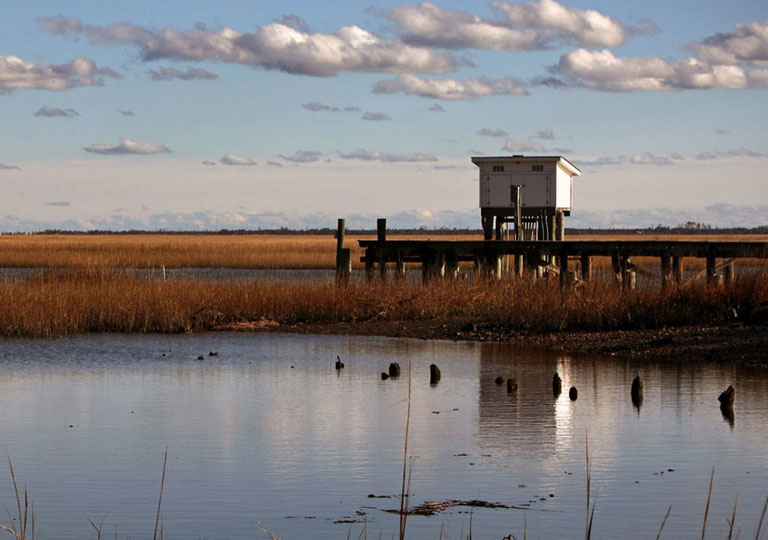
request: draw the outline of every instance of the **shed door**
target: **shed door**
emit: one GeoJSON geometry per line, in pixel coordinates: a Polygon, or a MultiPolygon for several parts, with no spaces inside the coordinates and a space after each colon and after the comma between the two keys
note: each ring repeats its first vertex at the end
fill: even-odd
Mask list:
{"type": "Polygon", "coordinates": [[[523,202],[523,206],[532,207],[552,207],[551,201],[551,175],[539,174],[537,175],[526,175],[522,197],[523,202]]]}
{"type": "Polygon", "coordinates": [[[498,174],[485,175],[485,184],[481,199],[481,206],[493,208],[510,208],[514,206],[511,186],[516,185],[523,186],[525,181],[525,177],[520,175],[498,174]]]}

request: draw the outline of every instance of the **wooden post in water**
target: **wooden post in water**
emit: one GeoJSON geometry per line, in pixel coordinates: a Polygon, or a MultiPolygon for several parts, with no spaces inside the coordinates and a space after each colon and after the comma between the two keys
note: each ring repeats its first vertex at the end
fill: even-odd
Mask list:
{"type": "MultiPolygon", "coordinates": [[[[386,281],[386,257],[384,247],[380,246],[377,253],[380,279],[382,282],[386,281]]],[[[386,218],[377,218],[377,241],[380,245],[386,242],[386,218]]]]}
{"type": "Polygon", "coordinates": [[[569,280],[568,269],[569,263],[568,254],[564,253],[559,255],[560,281],[560,287],[564,289],[569,284],[569,280]]]}
{"type": "Polygon", "coordinates": [[[723,270],[724,276],[724,282],[726,287],[733,285],[735,274],[735,270],[734,263],[730,262],[724,266],[723,270]]]}
{"type": "Polygon", "coordinates": [[[674,277],[675,283],[679,286],[682,282],[684,274],[684,262],[682,257],[678,256],[672,256],[672,270],[674,277]]]}
{"type": "Polygon", "coordinates": [[[404,260],[402,251],[398,250],[396,255],[395,270],[395,280],[400,281],[404,280],[406,275],[406,268],[404,260]]]}
{"type": "Polygon", "coordinates": [[[371,283],[374,276],[373,271],[376,252],[374,247],[367,247],[365,253],[365,274],[366,282],[371,283]]]}
{"type": "Polygon", "coordinates": [[[582,279],[586,281],[590,281],[592,277],[591,263],[591,259],[589,255],[582,254],[580,258],[581,262],[581,275],[582,279]]]}
{"type": "Polygon", "coordinates": [[[337,255],[336,279],[338,284],[348,284],[351,272],[352,263],[351,260],[351,252],[350,248],[342,248],[337,255]]]}
{"type": "Polygon", "coordinates": [[[458,257],[454,251],[450,251],[445,254],[444,260],[445,262],[445,277],[452,279],[457,279],[459,274],[459,261],[458,257]]]}
{"type": "Polygon", "coordinates": [[[660,257],[660,267],[661,285],[662,289],[668,288],[670,282],[671,272],[671,260],[669,256],[664,255],[660,257]]]}
{"type": "Polygon", "coordinates": [[[612,268],[614,275],[614,280],[617,285],[622,285],[623,274],[622,267],[622,259],[621,255],[618,251],[611,254],[612,268]]]}
{"type": "Polygon", "coordinates": [[[716,277],[716,259],[713,255],[708,255],[706,259],[706,281],[707,285],[714,285],[716,277]]]}
{"type": "Polygon", "coordinates": [[[345,256],[347,257],[346,265],[342,254],[345,235],[345,218],[339,218],[337,224],[336,241],[336,278],[338,282],[342,282],[348,280],[351,261],[349,253],[345,256]],[[346,276],[345,273],[345,268],[346,270],[346,276]]]}

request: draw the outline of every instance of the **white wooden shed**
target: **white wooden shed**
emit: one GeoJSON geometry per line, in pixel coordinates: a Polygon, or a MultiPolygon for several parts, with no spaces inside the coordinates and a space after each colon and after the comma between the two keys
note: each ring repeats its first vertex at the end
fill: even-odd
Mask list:
{"type": "Polygon", "coordinates": [[[497,240],[505,236],[501,229],[508,228],[510,223],[515,223],[515,237],[521,239],[534,239],[547,240],[562,239],[564,234],[563,217],[569,215],[573,205],[573,177],[582,175],[580,169],[563,156],[516,156],[472,157],[472,162],[479,167],[479,203],[485,237],[490,239],[495,229],[497,240]],[[516,211],[519,196],[520,206],[519,217],[516,211]]]}
{"type": "Polygon", "coordinates": [[[503,157],[472,157],[472,162],[479,167],[479,207],[484,208],[513,208],[515,203],[511,196],[513,186],[521,186],[521,203],[523,208],[532,209],[547,209],[570,212],[573,205],[573,176],[581,176],[581,171],[563,156],[505,156],[503,157]]]}

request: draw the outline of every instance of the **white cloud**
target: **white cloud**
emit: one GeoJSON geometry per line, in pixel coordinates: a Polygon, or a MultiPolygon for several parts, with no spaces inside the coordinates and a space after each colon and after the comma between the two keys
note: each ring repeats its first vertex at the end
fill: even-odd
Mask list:
{"type": "Polygon", "coordinates": [[[490,95],[527,95],[528,93],[522,82],[511,78],[495,79],[481,78],[463,81],[452,79],[425,79],[409,73],[405,73],[398,76],[398,78],[378,81],[373,88],[373,92],[377,94],[391,94],[400,92],[434,99],[451,100],[471,100],[490,95]]]}
{"type": "Polygon", "coordinates": [[[155,81],[169,81],[175,79],[187,81],[192,80],[213,80],[218,78],[218,75],[199,68],[188,68],[186,72],[181,71],[175,68],[169,67],[163,67],[158,70],[148,70],[147,74],[149,78],[155,81]]]}
{"type": "Polygon", "coordinates": [[[133,111],[127,110],[116,109],[116,111],[122,115],[127,116],[135,116],[135,114],[133,111]]]}
{"type": "Polygon", "coordinates": [[[733,33],[718,33],[690,46],[700,58],[713,64],[737,65],[743,62],[759,63],[768,61],[768,20],[764,21],[741,24],[737,24],[733,33]]]}
{"type": "Polygon", "coordinates": [[[361,118],[367,121],[388,121],[392,119],[389,115],[385,113],[375,112],[365,112],[361,118]]]}
{"type": "Polygon", "coordinates": [[[308,163],[315,162],[319,161],[322,157],[323,153],[318,151],[304,150],[298,150],[293,156],[279,155],[280,158],[286,161],[297,163],[308,163]]]}
{"type": "Polygon", "coordinates": [[[340,153],[341,159],[353,159],[365,161],[378,161],[387,163],[400,162],[434,162],[439,160],[436,157],[431,155],[422,153],[412,154],[394,154],[377,151],[372,151],[361,149],[356,149],[349,153],[340,153]]]}
{"type": "Polygon", "coordinates": [[[222,157],[219,161],[222,165],[237,166],[253,166],[257,165],[257,162],[251,159],[233,154],[229,153],[222,157]]]}
{"type": "Polygon", "coordinates": [[[578,86],[596,90],[618,92],[641,91],[665,91],[689,89],[731,88],[731,89],[768,87],[768,69],[754,68],[768,63],[768,21],[737,25],[736,34],[718,34],[690,46],[699,56],[673,61],[656,57],[638,58],[627,58],[617,57],[608,49],[597,51],[582,48],[561,55],[559,63],[549,69],[552,73],[561,75],[563,79],[540,77],[534,83],[556,87],[578,86]]]}
{"type": "Polygon", "coordinates": [[[508,132],[503,129],[499,128],[492,129],[490,128],[482,128],[476,132],[478,135],[490,137],[504,137],[508,136],[508,132]]]}
{"type": "Polygon", "coordinates": [[[543,152],[546,150],[541,144],[531,141],[523,141],[511,139],[510,138],[501,149],[514,152],[543,152]]]}
{"type": "MultiPolygon", "coordinates": [[[[403,30],[403,41],[419,45],[448,48],[467,48],[515,51],[548,49],[561,44],[614,47],[623,43],[628,32],[621,22],[593,10],[581,10],[567,7],[553,0],[539,0],[517,4],[494,2],[490,5],[504,17],[499,19],[486,19],[468,12],[443,9],[430,2],[423,2],[415,6],[402,5],[385,14],[403,30]]],[[[644,33],[653,29],[654,25],[651,20],[647,30],[632,28],[632,33],[644,33]]]]}
{"type": "Polygon", "coordinates": [[[169,148],[163,145],[159,145],[151,143],[122,138],[120,144],[116,145],[94,144],[83,149],[87,152],[108,155],[137,154],[144,154],[167,153],[172,152],[169,148]]]}
{"type": "Polygon", "coordinates": [[[54,201],[46,203],[47,206],[60,207],[70,207],[71,203],[68,201],[61,200],[59,201],[54,201]]]}
{"type": "Polygon", "coordinates": [[[20,170],[20,167],[6,164],[2,163],[0,163],[0,170],[20,170]]]}
{"type": "Polygon", "coordinates": [[[159,30],[152,30],[127,23],[117,23],[107,26],[84,25],[80,20],[58,16],[37,18],[38,22],[44,30],[60,35],[85,33],[93,45],[118,45],[131,44],[140,47],[144,61],[167,59],[194,61],[213,61],[242,64],[304,75],[328,77],[344,71],[355,72],[402,72],[443,73],[454,70],[457,64],[451,56],[422,47],[408,45],[397,41],[382,39],[357,26],[343,27],[331,34],[311,33],[277,22],[259,28],[253,33],[241,32],[226,27],[219,30],[180,30],[170,27],[159,30]]]}
{"type": "Polygon", "coordinates": [[[76,58],[64,64],[53,64],[42,66],[27,62],[16,56],[0,56],[0,94],[19,89],[65,90],[75,87],[101,85],[103,81],[98,75],[110,76],[111,70],[99,70],[93,60],[83,57],[76,58]]]}
{"type": "Polygon", "coordinates": [[[62,109],[48,106],[44,106],[34,113],[34,116],[43,117],[74,117],[79,115],[75,109],[62,109]]]}
{"type": "Polygon", "coordinates": [[[428,110],[432,112],[445,112],[445,109],[438,103],[436,103],[431,106],[430,106],[428,110]]]}
{"type": "Polygon", "coordinates": [[[694,156],[694,159],[699,160],[714,160],[718,158],[719,157],[715,154],[710,152],[702,152],[694,156]]]}
{"type": "Polygon", "coordinates": [[[657,156],[650,153],[645,153],[645,154],[629,156],[625,158],[626,162],[631,164],[646,165],[673,165],[674,161],[670,158],[662,156],[657,156]]]}
{"type": "Polygon", "coordinates": [[[203,160],[201,163],[206,166],[215,166],[218,164],[214,161],[208,160],[203,160]]]}

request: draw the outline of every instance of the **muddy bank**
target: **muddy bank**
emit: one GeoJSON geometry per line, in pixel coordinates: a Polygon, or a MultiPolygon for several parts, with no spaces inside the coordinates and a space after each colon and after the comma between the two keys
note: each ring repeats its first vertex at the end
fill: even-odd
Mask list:
{"type": "Polygon", "coordinates": [[[267,321],[218,326],[216,330],[286,332],[310,334],[359,335],[474,341],[492,341],[536,345],[565,352],[592,353],[652,360],[678,359],[689,360],[711,360],[764,366],[768,368],[768,323],[763,321],[750,324],[736,321],[648,330],[642,330],[530,332],[462,319],[438,319],[434,320],[400,321],[378,320],[350,323],[282,325],[267,321]]]}

